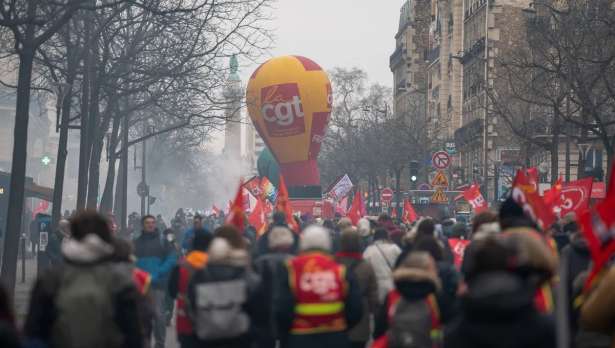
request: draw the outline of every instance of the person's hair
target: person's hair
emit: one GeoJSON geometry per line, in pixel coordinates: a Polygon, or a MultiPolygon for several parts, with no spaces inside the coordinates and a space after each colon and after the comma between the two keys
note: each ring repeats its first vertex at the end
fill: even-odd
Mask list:
{"type": "Polygon", "coordinates": [[[464,264],[464,276],[467,281],[470,281],[478,275],[490,272],[506,271],[510,270],[511,263],[515,255],[515,250],[508,245],[504,243],[496,236],[489,236],[485,238],[471,243],[471,252],[466,252],[464,264]]]}
{"type": "Polygon", "coordinates": [[[325,219],[322,225],[322,226],[332,231],[335,230],[335,225],[333,221],[329,219],[325,219]]]}
{"type": "Polygon", "coordinates": [[[428,252],[435,261],[442,261],[444,258],[443,254],[443,250],[440,244],[437,239],[433,236],[429,236],[423,235],[425,236],[420,236],[417,240],[413,249],[413,251],[421,251],[428,252]]]}
{"type": "Polygon", "coordinates": [[[345,252],[351,252],[355,253],[357,252],[361,252],[362,248],[361,241],[361,237],[357,230],[353,228],[347,228],[342,231],[340,238],[340,251],[345,252]]]}
{"type": "Polygon", "coordinates": [[[87,234],[95,234],[105,242],[110,243],[112,239],[109,223],[106,217],[93,210],[86,210],[78,213],[70,220],[71,226],[71,236],[78,241],[81,241],[87,234]]]}
{"type": "Polygon", "coordinates": [[[375,230],[374,237],[374,241],[383,240],[387,240],[389,239],[389,235],[387,230],[385,228],[379,227],[375,230]]]}
{"type": "Polygon", "coordinates": [[[535,230],[539,230],[539,228],[535,222],[531,218],[527,216],[523,210],[523,208],[510,197],[505,201],[503,202],[500,208],[499,215],[500,226],[502,231],[513,228],[521,227],[525,227],[530,228],[535,230]]]}
{"type": "Polygon", "coordinates": [[[343,218],[342,218],[338,221],[337,226],[340,230],[343,230],[349,227],[353,226],[351,219],[345,217],[343,218]]]}
{"type": "Polygon", "coordinates": [[[292,249],[294,242],[293,233],[287,227],[281,226],[274,226],[271,230],[268,239],[268,245],[269,249],[274,250],[288,250],[292,249]]]}
{"type": "Polygon", "coordinates": [[[472,220],[472,234],[476,233],[481,225],[488,223],[491,223],[498,222],[498,215],[494,212],[489,210],[487,211],[481,212],[481,213],[475,216],[472,220]]]}
{"type": "Polygon", "coordinates": [[[224,238],[229,244],[233,249],[246,249],[246,243],[240,232],[236,227],[229,225],[224,225],[217,228],[214,233],[214,237],[224,238]]]}
{"type": "Polygon", "coordinates": [[[284,212],[280,212],[278,211],[274,213],[272,217],[274,227],[275,226],[287,226],[286,216],[284,212]]]}
{"type": "Polygon", "coordinates": [[[146,220],[149,219],[154,219],[152,220],[156,221],[156,219],[153,215],[147,214],[148,215],[144,215],[141,219],[141,225],[143,226],[146,220]]]}
{"type": "Polygon", "coordinates": [[[431,219],[425,219],[421,221],[417,227],[417,231],[416,238],[420,238],[423,236],[434,236],[435,234],[435,222],[431,219]]]}
{"type": "Polygon", "coordinates": [[[114,251],[112,258],[112,262],[132,262],[133,248],[133,244],[126,240],[119,238],[113,238],[112,243],[114,251]]]}
{"type": "Polygon", "coordinates": [[[209,231],[203,230],[195,230],[194,233],[194,237],[192,243],[192,249],[194,250],[203,251],[207,251],[210,245],[213,238],[213,236],[209,231]]]}
{"type": "Polygon", "coordinates": [[[424,251],[412,251],[406,255],[400,263],[398,267],[409,268],[415,268],[425,270],[429,269],[433,261],[433,257],[428,252],[424,251]]]}
{"type": "Polygon", "coordinates": [[[203,219],[203,218],[200,214],[196,214],[195,216],[194,214],[193,221],[196,220],[202,221],[203,219]]]}
{"type": "Polygon", "coordinates": [[[380,216],[379,214],[378,221],[380,223],[390,221],[392,221],[392,219],[388,214],[384,213],[383,212],[380,216]]]}
{"type": "Polygon", "coordinates": [[[454,238],[461,238],[466,239],[467,237],[467,227],[465,223],[459,222],[452,226],[451,231],[451,237],[454,238]]]}

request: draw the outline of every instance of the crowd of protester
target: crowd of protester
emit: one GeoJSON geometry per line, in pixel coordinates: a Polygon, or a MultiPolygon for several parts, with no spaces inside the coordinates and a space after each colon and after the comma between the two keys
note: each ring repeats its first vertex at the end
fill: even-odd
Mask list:
{"type": "Polygon", "coordinates": [[[22,330],[17,327],[8,297],[0,291],[0,347],[110,347],[165,347],[167,327],[174,324],[179,345],[183,348],[197,347],[218,348],[248,347],[263,348],[352,348],[563,347],[615,347],[613,336],[615,325],[615,270],[607,270],[589,294],[580,292],[592,263],[588,247],[573,216],[567,216],[547,231],[541,231],[516,203],[509,199],[496,211],[487,211],[474,216],[470,225],[450,219],[439,221],[425,216],[406,226],[386,215],[358,220],[356,226],[348,219],[300,221],[300,231],[290,231],[284,213],[273,213],[268,229],[258,238],[253,228],[242,231],[221,221],[195,215],[189,218],[180,210],[168,227],[160,217],[144,215],[129,236],[114,234],[107,218],[95,212],[82,212],[61,223],[49,246],[54,255],[52,267],[39,275],[31,294],[29,309],[22,330]]]}

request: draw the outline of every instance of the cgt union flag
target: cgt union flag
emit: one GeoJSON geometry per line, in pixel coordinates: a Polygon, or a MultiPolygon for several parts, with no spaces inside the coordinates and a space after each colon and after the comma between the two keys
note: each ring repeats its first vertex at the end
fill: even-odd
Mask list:
{"type": "Polygon", "coordinates": [[[405,199],[404,202],[404,207],[402,217],[402,222],[406,224],[410,224],[417,220],[418,217],[416,212],[411,202],[407,199],[405,199]]]}
{"type": "Polygon", "coordinates": [[[464,198],[466,199],[473,208],[476,214],[478,214],[488,209],[488,205],[482,194],[481,194],[479,186],[475,184],[473,184],[466,190],[463,193],[464,198]]]}

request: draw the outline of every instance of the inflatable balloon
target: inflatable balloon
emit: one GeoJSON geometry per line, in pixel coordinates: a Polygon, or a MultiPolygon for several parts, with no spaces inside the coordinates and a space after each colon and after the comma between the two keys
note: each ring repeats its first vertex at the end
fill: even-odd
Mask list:
{"type": "Polygon", "coordinates": [[[299,56],[284,56],[270,59],[255,70],[248,83],[246,99],[249,113],[255,128],[275,157],[288,186],[320,186],[320,175],[317,163],[317,159],[330,117],[332,96],[331,84],[325,71],[318,65],[309,59],[299,56]]]}

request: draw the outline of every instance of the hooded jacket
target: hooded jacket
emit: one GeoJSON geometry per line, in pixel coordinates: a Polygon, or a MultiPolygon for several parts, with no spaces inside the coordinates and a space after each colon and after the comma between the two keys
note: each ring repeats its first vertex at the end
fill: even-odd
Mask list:
{"type": "Polygon", "coordinates": [[[594,331],[611,335],[611,347],[615,348],[615,296],[612,295],[615,293],[615,268],[611,268],[600,281],[596,287],[586,300],[581,309],[580,323],[582,328],[590,331],[594,331]]]}
{"type": "MultiPolygon", "coordinates": [[[[399,267],[393,274],[395,289],[401,296],[405,300],[409,302],[424,301],[429,295],[434,294],[441,289],[441,282],[437,275],[421,269],[405,267],[399,267]]],[[[386,334],[389,329],[389,314],[390,309],[393,304],[389,302],[391,296],[387,296],[383,304],[380,308],[375,318],[375,328],[373,336],[376,339],[386,334]]]]}
{"type": "Polygon", "coordinates": [[[462,300],[462,312],[458,320],[452,323],[444,341],[444,348],[526,348],[530,347],[551,348],[556,347],[555,330],[552,318],[538,313],[533,304],[533,287],[529,286],[518,276],[508,272],[491,272],[476,276],[469,285],[468,292],[462,300]]]}
{"type": "MultiPolygon", "coordinates": [[[[29,309],[24,327],[24,333],[28,342],[41,342],[52,348],[54,347],[52,340],[54,327],[58,315],[55,301],[62,282],[64,272],[66,267],[89,268],[102,267],[114,277],[114,289],[112,289],[114,321],[123,337],[122,347],[142,347],[141,325],[139,317],[138,304],[140,296],[132,281],[132,275],[127,268],[109,261],[113,251],[113,247],[95,235],[89,234],[80,241],[71,239],[62,244],[62,254],[64,258],[64,264],[57,268],[52,269],[40,275],[35,284],[31,295],[29,309]]],[[[81,318],[75,318],[76,323],[81,318]]]]}
{"type": "Polygon", "coordinates": [[[379,301],[383,301],[389,291],[393,289],[392,272],[395,266],[395,264],[401,253],[401,249],[395,244],[391,242],[380,240],[378,240],[368,247],[363,254],[364,259],[372,266],[378,282],[379,296],[379,301]]]}

